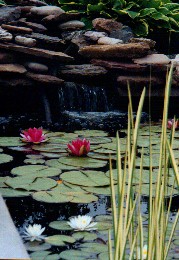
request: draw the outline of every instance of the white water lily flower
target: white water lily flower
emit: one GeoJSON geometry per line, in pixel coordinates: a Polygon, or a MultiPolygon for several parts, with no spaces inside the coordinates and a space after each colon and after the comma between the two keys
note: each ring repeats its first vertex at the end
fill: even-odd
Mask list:
{"type": "Polygon", "coordinates": [[[134,259],[142,259],[144,260],[147,259],[147,255],[148,247],[147,245],[144,245],[142,251],[142,258],[141,258],[140,253],[141,250],[139,246],[137,249],[137,256],[134,256],[134,259]]]}
{"type": "Polygon", "coordinates": [[[70,218],[70,221],[66,223],[68,223],[75,231],[84,231],[84,230],[88,231],[93,230],[95,230],[98,229],[93,227],[98,223],[96,222],[92,222],[92,217],[91,217],[87,215],[82,216],[78,215],[80,216],[70,218]]]}
{"type": "Polygon", "coordinates": [[[37,241],[41,241],[46,238],[44,237],[46,236],[42,235],[42,234],[45,229],[45,226],[43,229],[42,226],[39,224],[35,224],[31,225],[27,226],[29,227],[25,227],[25,231],[22,232],[26,235],[21,236],[26,240],[30,240],[31,242],[36,240],[37,241]]]}

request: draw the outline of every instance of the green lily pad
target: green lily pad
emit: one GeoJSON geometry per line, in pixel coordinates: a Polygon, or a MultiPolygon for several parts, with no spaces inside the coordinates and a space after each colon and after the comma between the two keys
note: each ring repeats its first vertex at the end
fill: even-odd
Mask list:
{"type": "Polygon", "coordinates": [[[93,152],[103,154],[109,154],[107,155],[112,154],[116,154],[116,151],[105,148],[99,148],[101,149],[97,149],[93,152]]]}
{"type": "MultiPolygon", "coordinates": [[[[86,192],[90,192],[95,194],[102,195],[111,196],[111,190],[110,186],[106,186],[104,187],[82,187],[86,192]]],[[[116,191],[117,189],[117,185],[115,185],[116,191]]]]}
{"type": "Polygon", "coordinates": [[[27,166],[20,166],[12,169],[11,174],[23,176],[34,177],[50,177],[59,175],[61,172],[61,170],[59,169],[46,166],[40,165],[29,165],[27,166]]]}
{"type": "Polygon", "coordinates": [[[91,154],[91,151],[88,155],[88,157],[96,159],[101,160],[109,161],[109,157],[110,159],[111,157],[111,160],[116,160],[116,155],[110,155],[110,158],[109,156],[109,154],[103,154],[92,152],[91,154]]]}
{"type": "Polygon", "coordinates": [[[57,186],[57,182],[55,180],[48,178],[29,178],[25,176],[25,177],[20,176],[20,177],[9,178],[6,182],[7,185],[14,189],[23,189],[28,191],[33,190],[33,191],[48,190],[56,186],[57,186]]]}
{"type": "Polygon", "coordinates": [[[0,137],[0,146],[3,147],[19,146],[22,146],[26,144],[22,142],[19,137],[0,137]]]}
{"type": "Polygon", "coordinates": [[[76,241],[75,238],[71,237],[72,236],[60,235],[52,235],[54,236],[50,236],[45,239],[47,243],[48,243],[55,246],[66,246],[66,243],[70,243],[71,244],[75,242],[76,241]]]}
{"type": "Polygon", "coordinates": [[[67,221],[54,221],[50,223],[49,226],[54,229],[61,230],[73,230],[69,224],[68,225],[67,221]]]}
{"type": "Polygon", "coordinates": [[[5,177],[0,177],[0,188],[4,188],[9,187],[4,183],[10,178],[7,176],[5,177]]]}
{"type": "Polygon", "coordinates": [[[109,257],[108,253],[107,255],[106,252],[102,252],[104,253],[100,253],[98,256],[98,259],[101,260],[110,260],[109,257]]]}
{"type": "Polygon", "coordinates": [[[97,237],[98,236],[94,233],[86,232],[76,232],[72,234],[72,237],[76,239],[74,240],[82,240],[84,242],[88,241],[92,241],[96,239],[97,237]]]}
{"type": "Polygon", "coordinates": [[[1,149],[0,147],[0,153],[4,152],[3,151],[2,147],[1,149]]]}
{"type": "Polygon", "coordinates": [[[47,160],[45,163],[46,165],[52,167],[57,168],[63,170],[73,170],[77,168],[78,167],[63,164],[61,163],[56,159],[50,159],[52,160],[47,160]]]}
{"type": "Polygon", "coordinates": [[[36,145],[32,146],[32,149],[36,151],[44,152],[55,153],[66,153],[66,151],[67,145],[63,146],[63,145],[52,144],[48,143],[49,144],[43,144],[39,146],[36,145]]]}
{"type": "Polygon", "coordinates": [[[106,245],[101,244],[97,243],[84,243],[80,245],[80,249],[85,252],[94,253],[98,254],[99,253],[105,252],[108,253],[108,246],[106,245]]]}
{"type": "Polygon", "coordinates": [[[26,164],[33,164],[31,165],[44,164],[45,162],[45,160],[41,159],[25,159],[24,162],[26,164]]]}
{"type": "Polygon", "coordinates": [[[55,153],[51,152],[41,152],[41,156],[42,154],[45,158],[50,159],[54,159],[66,156],[68,156],[68,153],[57,153],[53,152],[55,153]]]}
{"type": "Polygon", "coordinates": [[[25,158],[37,160],[39,159],[43,159],[44,157],[40,154],[29,154],[25,156],[27,157],[25,158]]]}
{"type": "Polygon", "coordinates": [[[61,174],[61,179],[67,182],[78,185],[85,186],[93,186],[91,187],[98,186],[105,186],[110,184],[109,179],[110,178],[107,178],[103,172],[97,171],[70,171],[61,174]]]}
{"type": "MultiPolygon", "coordinates": [[[[145,196],[149,196],[149,184],[142,184],[141,189],[141,195],[145,196]]],[[[172,189],[172,187],[167,186],[165,195],[166,197],[170,197],[172,189]]],[[[156,190],[156,186],[154,183],[152,186],[152,194],[154,198],[155,196],[156,190]]],[[[139,187],[137,184],[134,188],[135,193],[136,192],[139,192],[139,187]]],[[[173,191],[173,195],[178,195],[178,190],[174,189],[173,191]]]]}
{"type": "Polygon", "coordinates": [[[99,215],[95,217],[95,221],[100,222],[108,222],[112,223],[112,216],[110,215],[99,215]]]}
{"type": "Polygon", "coordinates": [[[77,157],[69,156],[67,157],[63,157],[59,158],[59,160],[58,161],[63,164],[73,166],[80,168],[100,168],[106,166],[107,162],[87,157],[77,157]]]}
{"type": "Polygon", "coordinates": [[[88,256],[89,258],[89,254],[88,252],[84,252],[80,250],[76,250],[70,249],[71,250],[62,251],[59,256],[60,256],[60,259],[69,260],[82,260],[87,259],[88,256]]]}
{"type": "Polygon", "coordinates": [[[76,134],[80,136],[82,136],[86,138],[87,137],[98,136],[96,137],[108,136],[108,133],[104,131],[100,130],[77,130],[79,131],[75,131],[75,135],[76,134]]]}
{"type": "Polygon", "coordinates": [[[38,252],[34,252],[30,254],[31,259],[33,260],[37,260],[37,259],[41,260],[45,260],[47,256],[52,252],[49,251],[36,251],[38,252]]]}
{"type": "Polygon", "coordinates": [[[30,195],[31,193],[27,191],[13,190],[15,189],[7,188],[0,188],[0,194],[4,197],[25,197],[30,195]]]}
{"type": "Polygon", "coordinates": [[[97,197],[92,194],[85,193],[85,191],[78,186],[79,187],[74,186],[72,187],[62,184],[59,185],[48,192],[43,191],[39,192],[36,192],[32,195],[34,199],[48,203],[63,203],[67,202],[78,203],[88,203],[99,200],[98,199],[98,197],[97,197]]]}
{"type": "Polygon", "coordinates": [[[7,154],[1,153],[0,154],[0,164],[7,163],[13,160],[13,157],[7,154]]]}
{"type": "Polygon", "coordinates": [[[35,251],[33,252],[37,251],[40,251],[45,250],[43,251],[50,249],[51,247],[51,245],[49,244],[36,241],[32,241],[34,242],[27,242],[24,244],[27,250],[30,251],[35,251]]]}

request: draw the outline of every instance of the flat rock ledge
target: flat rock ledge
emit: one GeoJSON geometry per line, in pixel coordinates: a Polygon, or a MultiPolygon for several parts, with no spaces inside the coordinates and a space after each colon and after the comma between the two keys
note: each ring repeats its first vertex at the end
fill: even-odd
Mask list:
{"type": "Polygon", "coordinates": [[[56,60],[62,62],[67,63],[73,60],[73,57],[72,57],[61,52],[57,52],[49,50],[36,48],[30,48],[22,46],[21,46],[14,44],[8,44],[0,43],[0,49],[4,49],[14,51],[23,53],[28,54],[34,56],[36,56],[40,58],[44,58],[56,60]]]}
{"type": "Polygon", "coordinates": [[[136,58],[142,57],[146,55],[147,55],[150,49],[150,47],[148,44],[132,43],[126,43],[128,44],[124,44],[104,45],[101,46],[97,45],[92,45],[84,47],[83,47],[79,50],[79,54],[80,54],[85,57],[92,58],[129,58],[127,59],[136,58]]]}
{"type": "Polygon", "coordinates": [[[28,78],[37,82],[42,83],[45,85],[50,85],[48,86],[55,85],[59,86],[64,83],[64,80],[61,79],[54,76],[49,75],[39,74],[29,72],[26,74],[27,78],[28,78]]]}

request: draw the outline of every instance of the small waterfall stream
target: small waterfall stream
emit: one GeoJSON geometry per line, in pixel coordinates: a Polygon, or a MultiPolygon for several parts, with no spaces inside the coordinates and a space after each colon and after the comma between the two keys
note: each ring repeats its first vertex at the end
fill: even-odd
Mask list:
{"type": "Polygon", "coordinates": [[[58,91],[59,101],[60,111],[64,111],[65,110],[69,111],[98,112],[105,112],[109,111],[108,99],[107,96],[106,92],[104,88],[94,86],[94,87],[89,86],[84,84],[77,84],[73,82],[67,82],[66,81],[65,86],[60,87],[58,91]]]}

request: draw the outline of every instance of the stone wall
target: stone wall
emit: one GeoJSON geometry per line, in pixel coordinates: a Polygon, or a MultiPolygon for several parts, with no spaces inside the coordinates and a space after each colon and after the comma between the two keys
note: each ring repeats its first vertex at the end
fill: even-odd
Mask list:
{"type": "MultiPolygon", "coordinates": [[[[166,70],[167,71],[171,64],[171,59],[165,55],[157,53],[155,49],[155,42],[149,39],[135,38],[130,28],[120,23],[109,19],[97,18],[93,21],[93,29],[86,31],[84,23],[80,21],[80,13],[65,13],[60,7],[54,6],[49,6],[37,0],[17,0],[15,1],[6,1],[15,6],[4,6],[0,8],[0,91],[2,96],[3,92],[7,92],[9,86],[15,90],[19,88],[25,92],[27,88],[33,90],[31,96],[38,87],[46,89],[54,89],[65,85],[65,83],[70,81],[93,84],[93,82],[98,82],[107,87],[112,88],[114,84],[118,89],[119,96],[127,96],[127,82],[131,84],[132,95],[136,96],[140,95],[143,87],[152,84],[152,95],[157,96],[162,96],[164,92],[166,70]]],[[[177,87],[179,80],[179,56],[175,57],[175,68],[173,82],[173,90],[172,95],[178,96],[179,94],[177,87]]],[[[14,96],[16,98],[16,90],[14,96]]]]}

